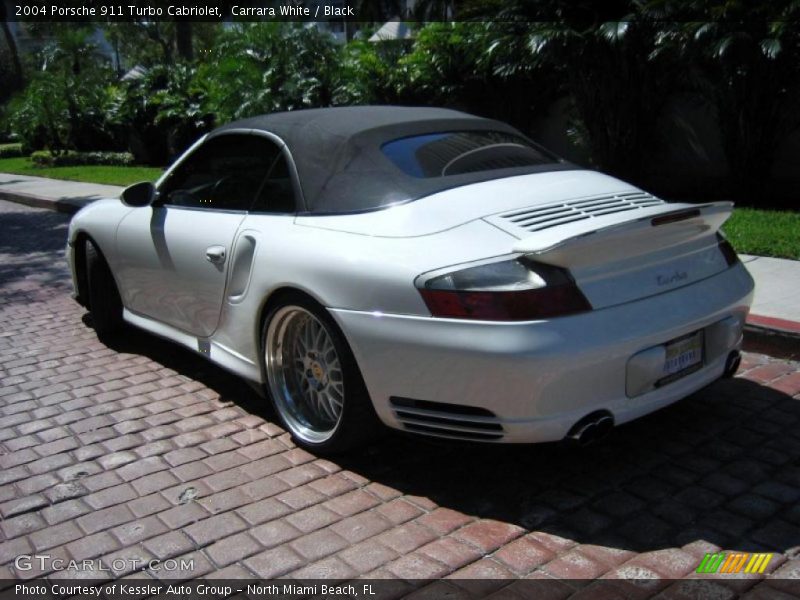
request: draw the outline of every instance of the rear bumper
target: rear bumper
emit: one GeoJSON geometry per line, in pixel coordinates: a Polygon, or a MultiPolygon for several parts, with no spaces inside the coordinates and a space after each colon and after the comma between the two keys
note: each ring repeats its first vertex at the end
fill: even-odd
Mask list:
{"type": "Polygon", "coordinates": [[[618,425],[677,401],[722,377],[728,352],[741,346],[741,334],[752,298],[753,280],[740,263],[716,276],[664,294],[584,314],[544,321],[517,323],[480,322],[330,309],[353,349],[378,415],[388,426],[410,430],[408,413],[394,406],[390,398],[402,398],[484,409],[495,416],[480,416],[482,411],[461,410],[466,416],[422,410],[417,413],[437,425],[420,432],[448,437],[515,442],[539,442],[561,440],[576,421],[597,410],[609,411],[618,425]],[[704,365],[698,370],[669,384],[629,397],[628,363],[635,354],[700,329],[706,332],[704,365]],[[473,435],[471,423],[478,423],[477,430],[500,431],[498,436],[473,435]]]}

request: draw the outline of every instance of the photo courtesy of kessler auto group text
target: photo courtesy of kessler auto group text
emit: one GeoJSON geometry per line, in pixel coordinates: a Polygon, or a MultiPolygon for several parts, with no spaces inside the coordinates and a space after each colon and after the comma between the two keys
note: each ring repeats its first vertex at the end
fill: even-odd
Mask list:
{"type": "Polygon", "coordinates": [[[0,0],[0,599],[395,599],[778,600],[800,597],[800,45],[800,4],[794,0],[667,2],[567,0],[140,0],[0,0]]]}

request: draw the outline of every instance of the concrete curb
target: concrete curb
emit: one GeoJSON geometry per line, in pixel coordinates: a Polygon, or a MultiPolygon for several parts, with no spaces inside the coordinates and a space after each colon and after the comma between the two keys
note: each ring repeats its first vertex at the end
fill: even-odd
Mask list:
{"type": "Polygon", "coordinates": [[[747,320],[747,325],[751,328],[758,331],[776,331],[791,337],[795,337],[800,343],[800,323],[794,321],[772,317],[750,314],[747,320]]]}
{"type": "Polygon", "coordinates": [[[750,352],[765,354],[777,358],[796,361],[800,361],[800,336],[778,330],[773,330],[752,325],[747,323],[744,331],[743,350],[750,352]]]}
{"type": "Polygon", "coordinates": [[[64,197],[56,200],[18,192],[11,192],[0,190],[0,200],[3,200],[32,207],[46,209],[73,215],[85,206],[94,201],[83,198],[74,198],[64,197]]]}
{"type": "Polygon", "coordinates": [[[744,349],[750,351],[761,353],[790,360],[800,360],[800,323],[788,320],[754,314],[750,314],[746,320],[744,335],[744,349]]]}

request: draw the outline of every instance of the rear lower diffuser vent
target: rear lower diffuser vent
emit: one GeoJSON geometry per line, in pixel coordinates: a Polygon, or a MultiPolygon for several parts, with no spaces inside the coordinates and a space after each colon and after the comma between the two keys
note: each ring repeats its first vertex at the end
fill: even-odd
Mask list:
{"type": "Polygon", "coordinates": [[[396,397],[391,397],[390,402],[397,418],[407,430],[439,437],[487,441],[498,440],[503,437],[503,428],[494,413],[486,409],[475,407],[396,397]]]}

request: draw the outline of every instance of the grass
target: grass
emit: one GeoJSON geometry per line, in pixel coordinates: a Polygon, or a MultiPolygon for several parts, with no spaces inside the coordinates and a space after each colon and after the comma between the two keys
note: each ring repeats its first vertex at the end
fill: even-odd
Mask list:
{"type": "Polygon", "coordinates": [[[738,253],[742,253],[800,260],[800,213],[795,212],[764,210],[745,208],[737,208],[723,227],[724,232],[738,253]]]}
{"type": "Polygon", "coordinates": [[[125,186],[141,181],[154,181],[162,174],[162,169],[149,167],[135,166],[79,166],[57,167],[38,167],[33,165],[29,158],[5,158],[0,160],[0,172],[52,178],[57,179],[125,186]]]}

